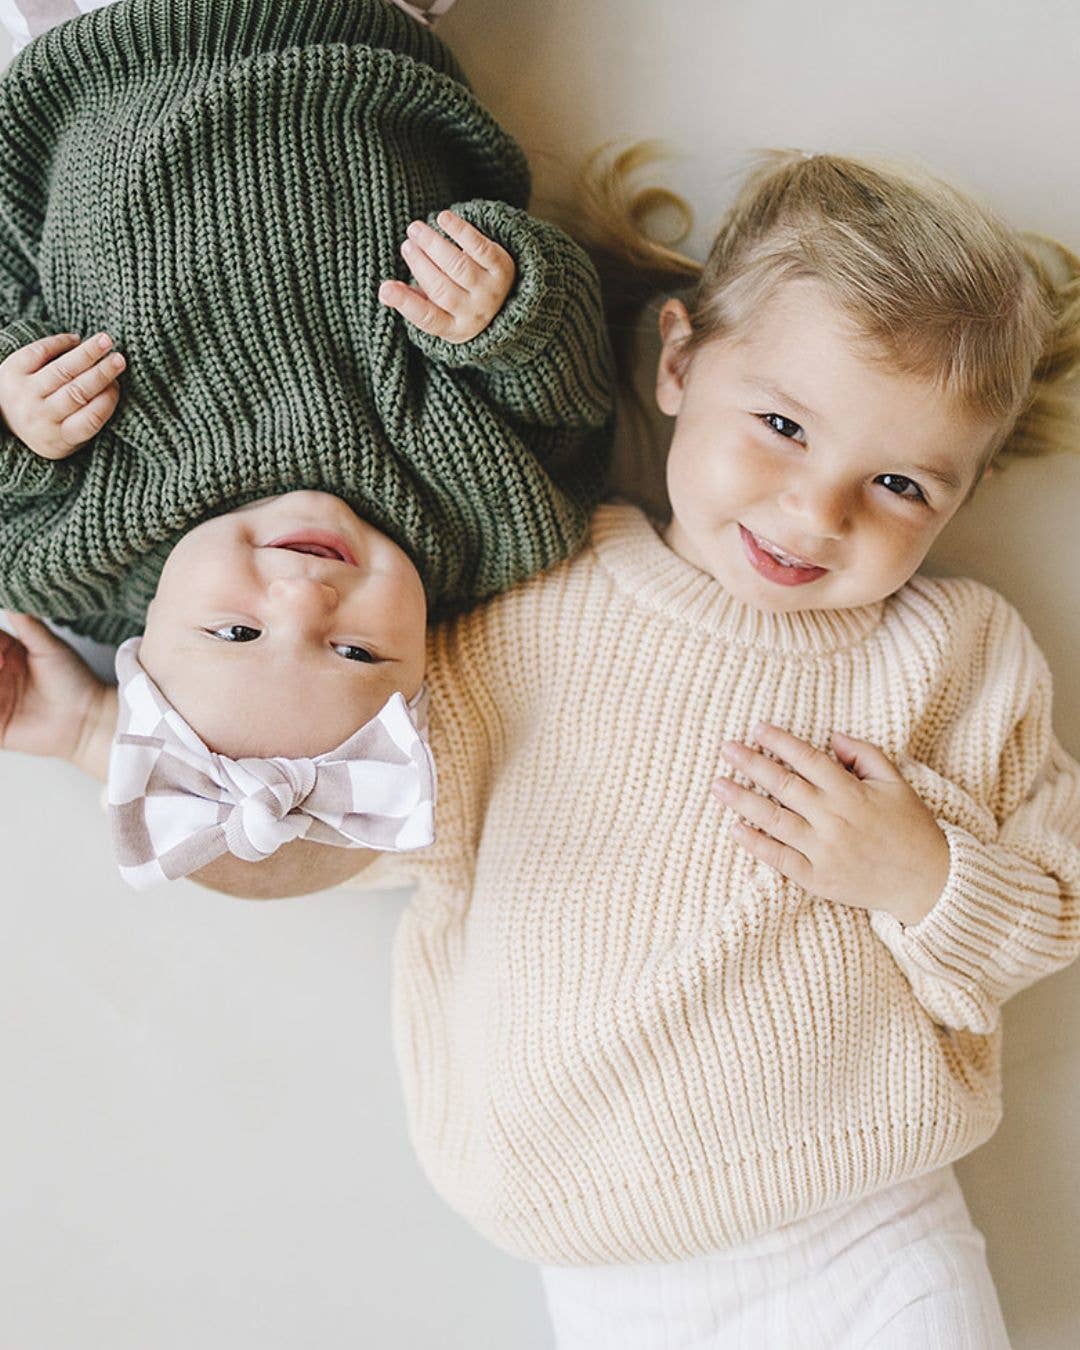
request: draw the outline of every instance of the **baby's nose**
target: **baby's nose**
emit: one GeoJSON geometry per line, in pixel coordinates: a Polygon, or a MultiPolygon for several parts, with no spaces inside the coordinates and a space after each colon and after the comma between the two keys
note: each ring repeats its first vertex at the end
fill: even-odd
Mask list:
{"type": "Polygon", "coordinates": [[[268,594],[271,600],[299,617],[317,616],[326,614],[335,608],[338,602],[338,594],[334,587],[315,578],[305,577],[281,578],[273,580],[268,587],[268,594]]]}

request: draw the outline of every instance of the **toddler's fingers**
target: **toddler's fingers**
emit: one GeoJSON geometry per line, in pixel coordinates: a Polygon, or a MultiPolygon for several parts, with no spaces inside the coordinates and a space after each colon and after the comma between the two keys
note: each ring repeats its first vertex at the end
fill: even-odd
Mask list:
{"type": "Polygon", "coordinates": [[[483,234],[471,224],[452,211],[444,210],[437,217],[439,225],[462,250],[482,269],[498,277],[504,277],[507,271],[514,268],[513,258],[505,249],[483,234]]]}
{"type": "Polygon", "coordinates": [[[39,339],[18,350],[11,358],[12,365],[20,374],[27,375],[35,374],[57,357],[77,346],[81,340],[77,334],[64,333],[49,336],[39,339]]]}
{"type": "Polygon", "coordinates": [[[453,333],[453,320],[451,316],[432,302],[424,292],[398,281],[383,281],[378,292],[380,301],[401,314],[406,320],[422,330],[434,336],[445,337],[453,333]]]}
{"type": "Polygon", "coordinates": [[[59,426],[60,436],[66,446],[76,448],[86,443],[102,430],[115,409],[119,400],[119,391],[114,382],[76,412],[64,419],[59,426]]]}
{"type": "Polygon", "coordinates": [[[112,385],[125,368],[126,362],[121,353],[111,352],[65,383],[45,400],[45,406],[50,416],[57,422],[61,422],[79,410],[87,408],[97,396],[112,385]]]}
{"type": "Polygon", "coordinates": [[[39,372],[38,388],[42,397],[47,398],[78,376],[91,369],[113,346],[111,337],[104,333],[98,333],[80,344],[73,350],[52,361],[39,372]]]}

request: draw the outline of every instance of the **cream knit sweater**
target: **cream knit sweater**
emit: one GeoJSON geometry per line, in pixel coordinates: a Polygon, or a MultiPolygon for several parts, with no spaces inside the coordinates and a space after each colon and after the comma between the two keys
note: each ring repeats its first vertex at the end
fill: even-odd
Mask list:
{"type": "Polygon", "coordinates": [[[999,1006],[1013,992],[1070,961],[1080,948],[1080,769],[1052,737],[1049,670],[1022,621],[1005,600],[974,580],[916,578],[885,602],[843,611],[775,616],[743,604],[669,550],[638,510],[620,505],[600,508],[588,547],[573,560],[433,632],[430,656],[433,744],[440,769],[437,844],[424,854],[379,862],[378,879],[416,874],[421,884],[402,921],[395,954],[398,1045],[413,1140],[439,1192],[492,1239],[515,1254],[549,1263],[665,1261],[729,1246],[832,1204],[951,1161],[987,1139],[1000,1117],[999,1006]],[[746,739],[756,719],[772,720],[823,748],[834,727],[882,746],[938,817],[951,845],[952,874],[934,909],[917,927],[811,896],[740,849],[728,834],[733,818],[710,791],[724,738],[746,739]]]}

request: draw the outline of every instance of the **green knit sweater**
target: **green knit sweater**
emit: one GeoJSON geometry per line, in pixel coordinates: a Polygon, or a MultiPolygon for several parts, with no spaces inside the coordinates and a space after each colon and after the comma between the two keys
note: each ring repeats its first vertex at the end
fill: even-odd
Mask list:
{"type": "Polygon", "coordinates": [[[382,0],[123,0],[49,32],[25,50],[0,81],[0,358],[46,332],[108,330],[129,360],[119,408],[103,432],[66,462],[46,462],[0,427],[0,603],[57,619],[104,641],[118,641],[140,630],[163,563],[177,539],[198,522],[267,495],[304,487],[334,492],[409,552],[437,608],[460,606],[504,588],[570,554],[582,540],[608,464],[613,384],[595,271],[579,248],[554,228],[525,214],[530,178],[521,150],[476,102],[452,56],[432,33],[382,0]],[[498,317],[478,338],[458,346],[424,335],[377,301],[380,280],[408,276],[398,250],[408,223],[451,206],[512,252],[519,272],[514,288],[498,317]]]}

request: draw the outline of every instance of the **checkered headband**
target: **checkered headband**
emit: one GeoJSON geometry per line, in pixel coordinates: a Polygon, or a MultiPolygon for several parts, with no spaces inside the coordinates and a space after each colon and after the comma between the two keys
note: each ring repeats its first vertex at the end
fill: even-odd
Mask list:
{"type": "Polygon", "coordinates": [[[141,639],[134,638],[122,644],[115,659],[120,692],[118,723],[110,758],[107,801],[117,859],[123,878],[138,890],[188,875],[227,853],[248,861],[262,861],[290,841],[302,838],[329,845],[403,852],[428,846],[434,838],[435,768],[426,737],[426,690],[407,703],[399,692],[392,696],[378,714],[335,749],[313,758],[228,758],[209,749],[165,697],[137,660],[141,639]]]}

